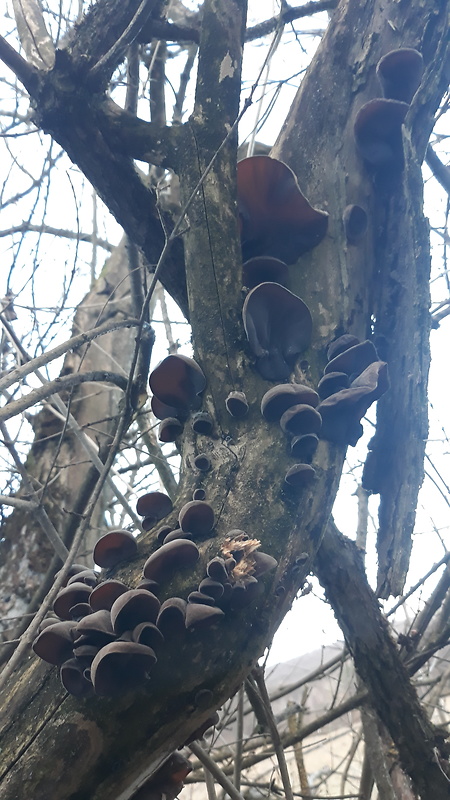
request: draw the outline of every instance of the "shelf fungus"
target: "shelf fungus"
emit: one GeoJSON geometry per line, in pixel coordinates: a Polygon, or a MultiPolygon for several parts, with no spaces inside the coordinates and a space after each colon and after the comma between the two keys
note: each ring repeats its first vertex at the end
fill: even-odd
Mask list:
{"type": "Polygon", "coordinates": [[[206,386],[206,380],[203,372],[198,364],[191,358],[180,355],[169,355],[151,372],[149,380],[150,387],[154,395],[163,403],[185,413],[193,409],[198,409],[201,403],[200,396],[206,386]]]}
{"type": "Polygon", "coordinates": [[[245,393],[240,391],[231,391],[228,395],[225,402],[228,413],[235,418],[240,419],[246,416],[249,408],[245,393]]]}
{"type": "Polygon", "coordinates": [[[329,215],[312,207],[300,190],[295,174],[287,165],[276,159],[265,156],[256,156],[239,161],[237,169],[237,182],[238,204],[241,226],[241,242],[244,262],[258,256],[273,257],[290,264],[294,264],[302,254],[317,246],[326,234],[329,215]]]}
{"type": "Polygon", "coordinates": [[[130,590],[118,597],[111,608],[111,621],[114,631],[117,636],[121,636],[125,631],[134,629],[139,624],[143,622],[155,622],[159,613],[160,603],[156,596],[150,592],[143,589],[138,589],[134,590],[130,590]]]}
{"type": "Polygon", "coordinates": [[[105,610],[110,611],[113,603],[118,597],[128,591],[128,587],[122,582],[118,580],[111,579],[111,580],[104,581],[94,588],[89,598],[89,603],[93,611],[105,610]]]}
{"type": "Polygon", "coordinates": [[[361,107],[356,117],[354,125],[354,133],[357,147],[364,161],[376,169],[402,169],[404,163],[402,133],[402,126],[409,108],[408,103],[396,100],[377,98],[370,101],[361,107]]]}
{"type": "Polygon", "coordinates": [[[279,284],[269,282],[260,284],[250,291],[245,300],[243,310],[243,321],[246,335],[251,349],[256,358],[256,367],[263,378],[274,381],[288,378],[298,356],[310,345],[312,330],[312,320],[310,312],[303,300],[279,284]]]}
{"type": "Polygon", "coordinates": [[[192,422],[192,428],[196,433],[206,435],[211,435],[213,428],[213,421],[210,414],[207,412],[199,412],[194,415],[192,422]]]}
{"type": "Polygon", "coordinates": [[[160,609],[156,622],[158,628],[166,638],[177,636],[185,632],[185,620],[187,604],[186,600],[178,597],[172,597],[163,602],[160,609]]]}
{"type": "Polygon", "coordinates": [[[156,655],[152,648],[134,642],[124,641],[116,641],[101,648],[91,663],[90,675],[96,694],[102,696],[114,696],[136,688],[136,686],[145,682],[148,672],[156,662],[156,655]]]}
{"type": "Polygon", "coordinates": [[[170,514],[173,509],[173,505],[169,496],[161,492],[154,491],[143,495],[138,499],[136,507],[137,513],[148,521],[150,526],[150,521],[153,520],[153,524],[155,524],[169,514],[170,514]]]}
{"type": "Polygon", "coordinates": [[[199,557],[199,551],[194,542],[184,539],[177,539],[163,545],[158,549],[149,557],[145,563],[143,571],[144,577],[159,581],[172,573],[175,569],[191,567],[196,563],[199,557]]]}
{"type": "Polygon", "coordinates": [[[258,256],[247,261],[243,264],[243,283],[246,288],[251,289],[263,282],[274,282],[286,286],[288,278],[288,268],[287,264],[279,259],[267,256],[258,256]]]}
{"type": "Polygon", "coordinates": [[[290,408],[298,404],[307,404],[315,408],[319,402],[319,396],[314,390],[303,384],[290,383],[288,384],[280,384],[268,390],[264,395],[261,402],[261,413],[268,422],[279,421],[284,413],[290,408]]]}
{"type": "Polygon", "coordinates": [[[354,376],[358,375],[370,365],[378,360],[378,355],[373,343],[369,340],[365,340],[347,348],[343,351],[336,355],[330,356],[331,360],[327,364],[324,371],[325,375],[334,372],[342,372],[350,376],[354,376]]]}
{"type": "Polygon", "coordinates": [[[93,557],[94,561],[98,566],[109,569],[117,565],[122,561],[129,560],[137,554],[137,544],[134,536],[129,531],[123,530],[115,530],[107,533],[98,540],[94,548],[93,557]]]}
{"type": "Polygon", "coordinates": [[[213,509],[206,501],[194,500],[185,504],[182,508],[179,514],[179,525],[183,532],[189,532],[196,536],[207,536],[212,530],[215,523],[215,517],[213,509]]]}
{"type": "Polygon", "coordinates": [[[380,59],[377,66],[377,76],[382,87],[384,98],[411,103],[414,96],[421,82],[423,73],[423,58],[420,52],[412,48],[400,48],[389,52],[380,59]]]}
{"type": "Polygon", "coordinates": [[[183,424],[175,417],[168,417],[161,421],[158,431],[158,438],[160,442],[167,443],[174,442],[181,434],[183,430],[183,424]]]}
{"type": "Polygon", "coordinates": [[[280,426],[284,433],[294,436],[299,436],[310,433],[319,434],[322,423],[321,415],[318,410],[307,404],[300,403],[291,407],[285,411],[280,420],[280,426]]]}
{"type": "Polygon", "coordinates": [[[285,478],[285,482],[290,488],[299,489],[309,486],[314,479],[316,473],[314,469],[311,465],[304,463],[297,464],[294,464],[287,472],[285,478]]]}

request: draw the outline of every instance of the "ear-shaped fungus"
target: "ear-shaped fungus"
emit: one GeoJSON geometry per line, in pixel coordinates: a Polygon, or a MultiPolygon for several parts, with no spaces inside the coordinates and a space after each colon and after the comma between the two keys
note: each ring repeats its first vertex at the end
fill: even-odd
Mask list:
{"type": "Polygon", "coordinates": [[[80,603],[88,602],[91,591],[91,588],[85,584],[76,582],[67,586],[58,593],[53,605],[53,610],[57,616],[64,620],[68,620],[71,618],[70,609],[77,604],[80,603]]]}
{"type": "Polygon", "coordinates": [[[401,48],[389,52],[380,59],[377,66],[377,74],[383,90],[384,97],[410,104],[421,82],[423,71],[423,58],[420,52],[412,48],[401,48]]]}
{"type": "Polygon", "coordinates": [[[165,544],[171,541],[178,539],[188,539],[193,540],[193,535],[187,532],[185,533],[180,529],[182,528],[177,528],[166,535],[163,540],[162,544],[165,544]]]}
{"type": "Polygon", "coordinates": [[[158,628],[162,633],[165,638],[177,636],[185,632],[185,619],[187,604],[186,600],[176,597],[172,597],[162,603],[156,622],[158,628]]]}
{"type": "Polygon", "coordinates": [[[318,434],[322,425],[322,421],[320,413],[310,405],[304,404],[300,404],[292,406],[285,411],[280,420],[280,425],[284,433],[297,436],[309,433],[313,433],[318,434]]]}
{"type": "Polygon", "coordinates": [[[342,372],[348,375],[358,375],[370,365],[378,360],[378,356],[375,348],[370,340],[366,340],[346,349],[338,355],[332,358],[325,367],[324,373],[327,374],[333,372],[342,372]]]}
{"type": "Polygon", "coordinates": [[[312,482],[316,474],[314,468],[308,464],[302,463],[293,465],[287,472],[285,478],[285,483],[296,489],[304,488],[312,482]]]}
{"type": "Polygon", "coordinates": [[[349,388],[350,382],[349,377],[346,373],[340,372],[330,372],[322,377],[318,384],[318,392],[319,396],[322,400],[334,393],[343,389],[349,388]]]}
{"type": "Polygon", "coordinates": [[[290,168],[281,161],[265,156],[255,156],[238,162],[237,173],[238,205],[242,227],[241,237],[243,260],[246,261],[257,256],[268,256],[280,259],[288,264],[293,264],[299,256],[318,245],[325,235],[327,229],[328,215],[312,207],[300,191],[296,177],[290,168]]]}
{"type": "Polygon", "coordinates": [[[268,390],[264,395],[261,402],[261,413],[268,422],[279,421],[284,413],[293,406],[300,404],[306,404],[315,408],[319,402],[319,396],[314,390],[305,385],[293,383],[294,384],[280,384],[268,390]]]}
{"type": "Polygon", "coordinates": [[[60,680],[66,691],[74,696],[79,697],[84,696],[92,691],[92,684],[84,675],[85,664],[77,658],[72,658],[62,664],[60,670],[60,680]]]}
{"type": "Polygon", "coordinates": [[[318,409],[322,416],[322,426],[321,437],[338,444],[349,444],[354,446],[362,434],[362,428],[360,421],[372,403],[380,397],[389,387],[389,381],[387,363],[380,361],[376,361],[368,366],[351,384],[350,388],[342,390],[328,397],[319,405],[318,409]]]}
{"type": "Polygon", "coordinates": [[[158,648],[164,641],[164,636],[156,625],[150,622],[141,622],[132,630],[132,639],[136,642],[150,647],[153,649],[158,648]]]}
{"type": "Polygon", "coordinates": [[[185,539],[177,539],[163,545],[148,558],[143,568],[144,577],[159,581],[175,569],[189,567],[193,566],[197,561],[199,557],[199,551],[195,543],[185,539]]]}
{"type": "Polygon", "coordinates": [[[126,630],[132,630],[138,625],[143,622],[155,622],[159,613],[160,603],[156,596],[144,589],[137,589],[128,591],[117,598],[111,609],[111,620],[113,628],[117,636],[121,636],[126,630]]]}
{"type": "Polygon", "coordinates": [[[291,455],[303,462],[308,462],[312,460],[317,448],[319,439],[317,435],[313,433],[309,433],[292,438],[291,445],[291,455]]]}
{"type": "Polygon", "coordinates": [[[149,647],[138,643],[121,641],[117,641],[103,647],[97,654],[92,663],[90,673],[96,694],[100,696],[111,696],[124,693],[128,690],[134,688],[145,680],[148,672],[157,660],[154,651],[149,647]]]}
{"type": "Polygon", "coordinates": [[[106,610],[109,612],[115,600],[122,594],[128,591],[128,587],[120,581],[116,580],[108,580],[99,584],[91,593],[89,599],[89,603],[93,611],[106,610]]]}
{"type": "Polygon", "coordinates": [[[224,593],[224,589],[223,584],[218,581],[212,579],[208,577],[202,580],[199,585],[199,592],[210,596],[215,600],[220,599],[224,593]]]}
{"type": "Polygon", "coordinates": [[[70,608],[70,617],[75,621],[80,621],[86,616],[91,614],[92,610],[89,604],[81,602],[75,605],[70,608]]]}
{"type": "Polygon", "coordinates": [[[351,244],[355,244],[363,238],[367,231],[368,223],[368,219],[366,211],[361,206],[352,204],[346,207],[344,211],[343,218],[344,225],[347,241],[351,244]]]}
{"type": "Polygon", "coordinates": [[[276,258],[264,256],[259,256],[246,261],[243,265],[243,283],[245,287],[251,289],[263,282],[274,282],[279,284],[285,286],[288,278],[288,267],[286,263],[276,258]]]}
{"type": "Polygon", "coordinates": [[[207,573],[208,577],[215,581],[219,582],[223,584],[228,580],[229,574],[226,568],[226,564],[225,560],[218,556],[215,556],[207,565],[207,573]]]}
{"type": "Polygon", "coordinates": [[[193,359],[180,355],[168,355],[150,374],[149,382],[151,390],[161,402],[182,412],[186,412],[190,410],[199,408],[201,402],[199,396],[204,390],[206,385],[206,379],[200,367],[193,359]]]}
{"type": "Polygon", "coordinates": [[[176,417],[168,417],[161,421],[158,431],[158,439],[164,443],[174,442],[179,437],[183,430],[183,425],[176,417]]]}
{"type": "Polygon", "coordinates": [[[65,621],[63,622],[56,622],[42,630],[33,643],[32,648],[37,655],[43,660],[54,665],[60,665],[72,657],[74,637],[76,628],[74,621],[65,621]]]}
{"type": "Polygon", "coordinates": [[[263,283],[251,290],[246,298],[242,312],[245,331],[251,348],[256,358],[256,366],[262,377],[268,380],[282,380],[288,378],[298,355],[308,347],[311,341],[312,321],[309,309],[301,299],[277,283],[263,283]]]}
{"type": "Polygon", "coordinates": [[[409,108],[408,104],[400,101],[377,98],[363,105],[356,117],[354,125],[354,131],[356,143],[362,158],[376,169],[402,169],[404,164],[402,134],[402,125],[409,108]]]}
{"type": "Polygon", "coordinates": [[[206,498],[206,491],[202,488],[199,488],[195,489],[192,496],[194,501],[204,501],[206,498]]]}
{"type": "Polygon", "coordinates": [[[214,526],[215,521],[214,512],[211,506],[206,501],[195,501],[194,500],[185,504],[182,508],[179,514],[179,522],[181,529],[185,532],[189,532],[196,536],[204,536],[210,533],[214,526]]]}
{"type": "Polygon", "coordinates": [[[135,538],[129,531],[123,530],[115,530],[107,533],[98,540],[94,548],[93,557],[94,561],[98,566],[109,569],[115,566],[122,561],[126,561],[134,557],[137,552],[137,546],[135,538]]]}
{"type": "Polygon", "coordinates": [[[198,454],[194,459],[194,464],[195,468],[201,472],[208,472],[211,467],[211,460],[207,454],[198,454]]]}
{"type": "Polygon", "coordinates": [[[177,409],[172,406],[167,405],[161,401],[153,394],[150,405],[151,405],[151,409],[155,417],[161,421],[167,418],[172,417],[176,417],[178,413],[177,409]]]}
{"type": "Polygon", "coordinates": [[[173,511],[173,505],[169,496],[161,492],[150,492],[140,497],[137,502],[136,509],[138,514],[148,519],[154,519],[153,525],[173,511]]]}
{"type": "Polygon", "coordinates": [[[346,350],[360,343],[360,340],[355,336],[351,334],[345,333],[332,341],[329,345],[327,349],[327,360],[330,361],[337,356],[346,350]]]}
{"type": "Polygon", "coordinates": [[[94,570],[86,569],[73,576],[68,580],[67,585],[70,585],[76,582],[83,583],[92,588],[96,586],[97,582],[97,575],[94,570]]]}
{"type": "MultiPolygon", "coordinates": [[[[67,584],[70,579],[77,574],[86,570],[86,565],[83,565],[74,563],[70,566],[66,576],[65,580],[62,585],[63,589],[67,584]]],[[[55,580],[60,575],[61,569],[55,575],[55,580]]]]}
{"type": "Polygon", "coordinates": [[[238,391],[231,391],[227,397],[225,402],[228,413],[235,418],[240,419],[244,417],[247,413],[249,408],[245,393],[238,391]]]}
{"type": "Polygon", "coordinates": [[[208,627],[219,619],[224,616],[224,612],[220,609],[214,606],[206,605],[195,602],[193,603],[188,603],[186,610],[185,624],[186,628],[190,630],[208,627]]]}
{"type": "Polygon", "coordinates": [[[83,618],[77,625],[77,633],[78,637],[86,637],[90,644],[102,646],[114,640],[116,635],[113,629],[112,625],[110,612],[105,609],[103,609],[83,618]]]}
{"type": "Polygon", "coordinates": [[[252,553],[254,563],[254,576],[257,578],[269,571],[276,568],[278,564],[277,560],[272,556],[268,554],[258,550],[252,553]]]}
{"type": "Polygon", "coordinates": [[[213,429],[213,420],[208,412],[199,412],[194,415],[192,422],[192,428],[196,433],[206,435],[210,435],[213,429]]]}

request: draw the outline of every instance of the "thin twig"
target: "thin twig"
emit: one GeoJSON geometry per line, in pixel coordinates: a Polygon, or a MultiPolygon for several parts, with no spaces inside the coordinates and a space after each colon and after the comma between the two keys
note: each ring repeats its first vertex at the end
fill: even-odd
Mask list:
{"type": "Polygon", "coordinates": [[[215,779],[223,788],[232,800],[243,800],[243,797],[233,784],[215,762],[203,748],[199,742],[195,741],[189,745],[189,749],[198,759],[202,763],[203,767],[211,773],[215,779]]]}

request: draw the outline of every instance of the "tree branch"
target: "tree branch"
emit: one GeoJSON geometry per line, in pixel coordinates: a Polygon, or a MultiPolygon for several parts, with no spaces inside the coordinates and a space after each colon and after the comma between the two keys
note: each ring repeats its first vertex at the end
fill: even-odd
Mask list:
{"type": "Polygon", "coordinates": [[[36,88],[37,84],[38,70],[33,67],[0,35],[0,58],[14,73],[31,95],[36,88]]]}

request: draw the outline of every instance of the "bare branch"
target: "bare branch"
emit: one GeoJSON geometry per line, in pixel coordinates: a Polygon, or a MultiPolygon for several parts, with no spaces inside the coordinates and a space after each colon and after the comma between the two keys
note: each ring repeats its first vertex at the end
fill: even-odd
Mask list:
{"type": "Polygon", "coordinates": [[[29,63],[39,69],[50,69],[53,67],[55,58],[55,49],[53,43],[45,25],[41,4],[38,0],[13,0],[13,6],[20,40],[26,54],[29,63]]]}
{"type": "Polygon", "coordinates": [[[16,76],[30,93],[34,91],[36,86],[38,73],[36,69],[30,66],[26,60],[0,35],[0,59],[13,71],[16,76]]]}

